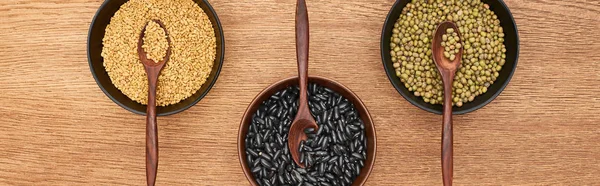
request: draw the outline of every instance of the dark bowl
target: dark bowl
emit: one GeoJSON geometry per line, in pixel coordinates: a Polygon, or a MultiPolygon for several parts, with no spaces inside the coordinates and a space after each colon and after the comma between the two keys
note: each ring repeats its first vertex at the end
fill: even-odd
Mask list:
{"type": "MultiPolygon", "coordinates": [[[[505,88],[508,84],[516,69],[519,52],[519,38],[516,24],[512,15],[505,3],[501,0],[482,0],[482,2],[489,4],[491,9],[498,17],[501,23],[500,24],[503,28],[505,34],[506,60],[505,64],[500,72],[498,77],[494,84],[489,87],[487,92],[476,97],[472,102],[466,103],[461,107],[453,107],[453,114],[463,114],[471,112],[483,107],[495,99],[505,88]]],[[[434,105],[426,102],[420,97],[414,96],[414,94],[408,90],[396,75],[390,53],[390,40],[394,24],[399,17],[403,9],[411,0],[397,0],[390,10],[383,26],[381,38],[381,55],[384,68],[391,83],[404,98],[412,104],[424,110],[437,114],[442,114],[442,105],[434,105]]]]}
{"type": "MultiPolygon", "coordinates": [[[[332,89],[353,103],[365,125],[365,129],[367,140],[367,158],[359,176],[354,181],[352,185],[355,186],[360,186],[364,185],[372,170],[376,155],[376,131],[371,117],[366,107],[356,94],[353,93],[350,89],[335,81],[326,78],[314,76],[310,76],[308,81],[332,89]]],[[[247,163],[246,154],[245,138],[253,115],[262,103],[264,101],[268,99],[271,95],[292,85],[298,85],[298,77],[293,77],[282,80],[271,85],[258,94],[250,104],[244,114],[240,125],[238,137],[238,153],[240,163],[246,177],[252,186],[258,186],[258,185],[247,163]]]]}
{"type": "MultiPolygon", "coordinates": [[[[99,8],[92,22],[89,30],[87,50],[88,54],[88,60],[91,72],[98,85],[107,96],[117,104],[126,109],[137,114],[145,115],[146,111],[146,106],[132,100],[125,95],[113,85],[103,65],[103,59],[101,55],[103,46],[102,41],[106,28],[115,12],[129,0],[106,0],[99,8]]],[[[215,83],[220,73],[224,57],[224,38],[221,24],[215,12],[207,0],[194,0],[204,11],[208,16],[214,28],[216,40],[216,58],[211,73],[206,81],[197,92],[188,98],[176,104],[163,107],[157,107],[157,116],[165,116],[181,112],[191,107],[200,101],[210,90],[215,83]]]]}

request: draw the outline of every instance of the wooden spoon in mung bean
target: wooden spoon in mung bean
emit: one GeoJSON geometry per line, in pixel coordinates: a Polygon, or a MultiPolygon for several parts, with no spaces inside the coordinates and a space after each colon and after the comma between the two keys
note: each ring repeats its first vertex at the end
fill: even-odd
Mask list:
{"type": "Polygon", "coordinates": [[[432,42],[432,56],[438,70],[442,78],[444,90],[443,117],[442,140],[442,148],[441,153],[442,161],[442,173],[444,186],[451,186],[453,177],[453,147],[452,114],[452,86],[456,71],[460,65],[463,52],[463,47],[460,47],[455,59],[452,61],[444,56],[444,48],[441,44],[443,35],[447,33],[447,29],[451,28],[458,33],[458,37],[461,38],[459,30],[453,22],[446,21],[441,23],[438,26],[434,34],[432,42]]]}
{"type": "Polygon", "coordinates": [[[143,39],[145,35],[147,24],[142,31],[139,38],[137,49],[140,60],[144,66],[148,79],[148,97],[146,117],[146,166],[147,186],[154,186],[156,180],[158,161],[158,144],[156,110],[156,90],[159,76],[161,71],[170,58],[171,50],[171,42],[164,24],[158,20],[152,20],[160,25],[160,27],[166,32],[168,44],[167,52],[165,58],[161,61],[156,62],[147,58],[147,54],[142,47],[144,43],[143,39]]]}

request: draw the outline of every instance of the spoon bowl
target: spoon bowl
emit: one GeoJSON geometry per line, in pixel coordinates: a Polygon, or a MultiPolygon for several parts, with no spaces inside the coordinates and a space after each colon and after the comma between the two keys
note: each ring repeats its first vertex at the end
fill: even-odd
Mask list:
{"type": "MultiPolygon", "coordinates": [[[[490,8],[497,16],[500,21],[500,25],[503,29],[505,35],[503,44],[506,46],[506,62],[499,72],[499,75],[492,85],[488,89],[486,93],[476,96],[474,100],[468,103],[464,103],[462,107],[457,107],[453,108],[453,114],[464,114],[473,112],[484,107],[498,97],[509,84],[510,81],[515,73],[517,67],[520,47],[519,42],[519,35],[517,26],[513,16],[509,8],[503,0],[482,0],[482,2],[488,4],[490,8]]],[[[441,115],[443,111],[443,106],[439,104],[433,104],[426,102],[420,97],[414,95],[414,92],[410,91],[396,74],[396,69],[393,65],[392,57],[390,54],[391,49],[390,44],[390,38],[392,37],[394,25],[402,13],[403,10],[412,0],[396,0],[394,4],[390,8],[382,28],[380,40],[380,53],[384,70],[390,83],[407,102],[425,111],[441,115]]],[[[395,103],[401,104],[400,99],[395,103]]]]}
{"type": "MultiPolygon", "coordinates": [[[[372,119],[366,106],[355,93],[340,83],[324,77],[314,76],[309,76],[308,81],[328,88],[338,93],[354,105],[365,126],[365,136],[367,139],[367,157],[361,170],[359,175],[352,184],[354,186],[361,186],[365,184],[373,168],[375,162],[377,149],[377,140],[375,127],[372,119]]],[[[264,101],[269,99],[273,94],[290,86],[298,86],[298,77],[290,77],[274,83],[264,89],[249,103],[248,107],[244,113],[240,123],[238,134],[238,140],[237,144],[238,148],[238,156],[240,163],[240,165],[247,179],[252,186],[258,186],[258,185],[248,163],[246,149],[245,139],[249,131],[249,127],[253,119],[254,115],[264,101]]]]}

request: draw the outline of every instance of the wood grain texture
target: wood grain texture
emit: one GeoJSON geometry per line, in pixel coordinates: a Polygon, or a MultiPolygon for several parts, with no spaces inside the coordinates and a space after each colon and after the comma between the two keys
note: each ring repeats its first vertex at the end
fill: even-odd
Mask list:
{"type": "MultiPolygon", "coordinates": [[[[1,0],[0,5],[0,111],[0,185],[145,185],[144,116],[136,115],[122,109],[105,96],[95,83],[88,66],[85,47],[89,25],[102,0],[1,0]]],[[[600,183],[600,34],[600,0],[506,0],[517,22],[521,39],[521,51],[517,70],[509,86],[494,102],[475,112],[454,117],[454,184],[459,185],[595,185],[600,183]]],[[[242,114],[254,96],[271,83],[296,74],[294,35],[294,0],[210,0],[223,24],[227,50],[222,73],[212,91],[197,105],[180,114],[158,118],[161,153],[157,185],[248,185],[237,159],[236,138],[242,114]]],[[[335,79],[356,92],[369,108],[376,126],[378,137],[378,151],[376,164],[366,185],[441,185],[440,148],[441,116],[428,113],[411,105],[400,96],[388,81],[381,64],[379,45],[381,27],[393,0],[309,0],[308,5],[311,26],[310,73],[335,79]]]]}

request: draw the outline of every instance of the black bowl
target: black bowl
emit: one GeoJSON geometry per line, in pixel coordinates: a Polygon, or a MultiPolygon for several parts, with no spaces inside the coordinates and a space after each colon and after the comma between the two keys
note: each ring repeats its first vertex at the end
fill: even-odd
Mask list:
{"type": "MultiPolygon", "coordinates": [[[[132,100],[125,95],[113,85],[103,65],[103,60],[101,53],[103,47],[102,40],[105,34],[105,30],[111,19],[120,6],[129,0],[106,0],[100,7],[95,16],[92,22],[89,30],[87,52],[88,50],[88,60],[91,71],[98,85],[107,96],[120,106],[128,110],[137,114],[145,115],[146,111],[146,106],[132,100]]],[[[163,107],[157,107],[157,115],[164,116],[178,113],[187,109],[199,102],[210,90],[215,83],[221,70],[224,58],[224,38],[221,24],[216,13],[207,0],[194,0],[204,11],[208,16],[215,30],[216,44],[216,58],[211,73],[206,81],[197,92],[188,98],[176,104],[163,107]]]]}
{"type": "MultiPolygon", "coordinates": [[[[506,47],[506,61],[496,81],[489,87],[487,92],[476,97],[472,102],[466,103],[461,107],[453,107],[453,114],[463,114],[471,112],[483,107],[495,99],[504,89],[508,84],[516,69],[519,52],[519,38],[516,24],[512,15],[505,3],[501,0],[482,0],[482,2],[489,4],[491,9],[498,17],[501,23],[500,24],[503,28],[505,35],[505,39],[504,43],[506,47]]],[[[414,94],[408,90],[396,75],[390,53],[390,40],[393,28],[403,9],[411,0],[397,0],[388,14],[382,30],[381,41],[381,55],[383,64],[388,77],[391,83],[402,96],[412,104],[424,110],[437,114],[442,114],[443,109],[441,105],[434,105],[426,102],[420,97],[414,96],[414,94]]]]}

